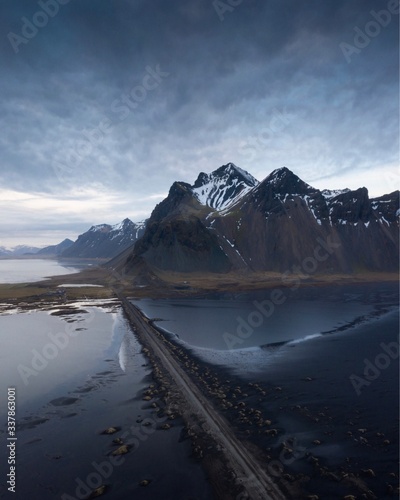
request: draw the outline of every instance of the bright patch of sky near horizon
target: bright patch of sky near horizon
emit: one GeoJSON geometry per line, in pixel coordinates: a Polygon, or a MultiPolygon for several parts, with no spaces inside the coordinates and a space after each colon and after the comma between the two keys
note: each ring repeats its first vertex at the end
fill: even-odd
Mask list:
{"type": "Polygon", "coordinates": [[[398,14],[391,14],[389,22],[347,61],[340,46],[343,42],[354,45],[355,27],[365,32],[375,13],[387,8],[394,1],[336,0],[301,2],[262,0],[247,0],[224,13],[221,21],[211,1],[191,0],[184,2],[125,0],[111,4],[105,0],[68,2],[16,52],[7,37],[11,32],[21,37],[25,18],[32,22],[41,7],[37,2],[22,0],[3,5],[0,20],[1,45],[0,118],[0,245],[11,246],[24,243],[38,246],[57,243],[67,237],[74,239],[93,224],[116,223],[126,217],[136,221],[148,217],[154,205],[164,197],[175,179],[193,183],[200,171],[210,172],[231,161],[261,180],[283,164],[312,186],[323,189],[368,187],[371,198],[398,189],[398,14]],[[99,138],[96,145],[88,147],[87,134],[99,138]],[[133,88],[134,97],[129,105],[124,102],[133,88]],[[144,92],[136,87],[144,84],[149,88],[144,92]]]}

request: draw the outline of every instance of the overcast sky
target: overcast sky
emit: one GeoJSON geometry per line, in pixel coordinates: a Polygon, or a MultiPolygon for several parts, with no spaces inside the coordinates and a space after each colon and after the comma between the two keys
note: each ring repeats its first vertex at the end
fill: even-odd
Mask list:
{"type": "Polygon", "coordinates": [[[32,1],[20,0],[0,3],[1,68],[0,101],[0,245],[9,246],[23,243],[41,245],[57,243],[66,237],[74,239],[94,223],[116,223],[126,217],[136,221],[147,217],[156,203],[162,200],[175,179],[193,183],[200,171],[210,172],[231,161],[261,180],[276,167],[287,166],[308,183],[319,188],[367,187],[372,197],[398,189],[398,16],[395,0],[377,2],[373,0],[242,0],[217,1],[207,0],[57,0],[32,1]]]}

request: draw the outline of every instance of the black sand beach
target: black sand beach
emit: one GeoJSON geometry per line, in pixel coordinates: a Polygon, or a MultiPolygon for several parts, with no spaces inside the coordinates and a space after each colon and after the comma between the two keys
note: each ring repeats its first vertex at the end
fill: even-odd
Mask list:
{"type": "Polygon", "coordinates": [[[316,495],[320,498],[334,499],[352,495],[356,498],[391,498],[398,491],[399,393],[398,365],[399,359],[397,288],[393,283],[370,286],[342,287],[342,289],[326,290],[326,298],[331,293],[339,295],[345,291],[347,300],[368,304],[372,307],[363,315],[323,332],[319,337],[262,347],[263,354],[255,350],[246,351],[242,361],[230,352],[213,352],[191,347],[182,340],[164,331],[164,335],[176,346],[176,352],[182,350],[193,359],[195,378],[232,423],[243,440],[257,445],[255,452],[278,483],[285,482],[295,489],[302,489],[292,498],[300,498],[316,495]],[[214,354],[217,364],[204,359],[213,359],[214,354]]]}

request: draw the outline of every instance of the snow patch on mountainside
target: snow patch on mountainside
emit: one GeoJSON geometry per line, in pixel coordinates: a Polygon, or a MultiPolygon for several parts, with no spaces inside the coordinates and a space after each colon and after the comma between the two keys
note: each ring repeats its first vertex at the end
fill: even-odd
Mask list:
{"type": "Polygon", "coordinates": [[[201,204],[209,206],[218,210],[225,209],[241,198],[251,189],[259,183],[251,174],[231,163],[221,167],[210,174],[201,173],[191,189],[194,195],[201,204]]]}
{"type": "Polygon", "coordinates": [[[321,193],[326,200],[329,200],[341,194],[342,194],[346,193],[350,191],[350,189],[346,188],[342,189],[338,189],[334,190],[325,189],[321,191],[321,193]]]}

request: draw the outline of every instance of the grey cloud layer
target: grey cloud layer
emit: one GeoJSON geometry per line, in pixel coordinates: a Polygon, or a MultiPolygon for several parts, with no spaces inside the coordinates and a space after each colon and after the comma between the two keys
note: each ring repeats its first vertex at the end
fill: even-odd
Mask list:
{"type": "Polygon", "coordinates": [[[211,1],[197,1],[70,0],[27,44],[21,44],[16,55],[7,37],[10,32],[21,34],[22,15],[31,20],[40,7],[35,1],[21,0],[3,5],[0,19],[2,79],[0,85],[0,146],[1,150],[0,179],[3,187],[24,190],[41,190],[52,193],[73,189],[74,185],[99,183],[111,192],[131,193],[133,212],[138,195],[165,192],[176,178],[192,182],[199,170],[209,171],[228,161],[234,161],[261,178],[274,168],[286,164],[309,181],[334,175],[339,171],[376,168],[396,160],[398,129],[397,106],[398,15],[348,63],[340,47],[341,42],[352,44],[356,25],[362,30],[371,19],[370,11],[386,8],[388,2],[330,0],[309,2],[245,0],[220,20],[211,1]],[[136,105],[123,120],[115,105],[143,81],[147,66],[154,69],[158,66],[169,74],[136,105]],[[68,160],[81,142],[87,141],[84,131],[96,129],[106,120],[112,124],[99,142],[76,168],[68,160]],[[270,127],[277,112],[289,117],[282,127],[270,127]],[[54,162],[67,164],[62,176],[54,167],[54,162]]]}

